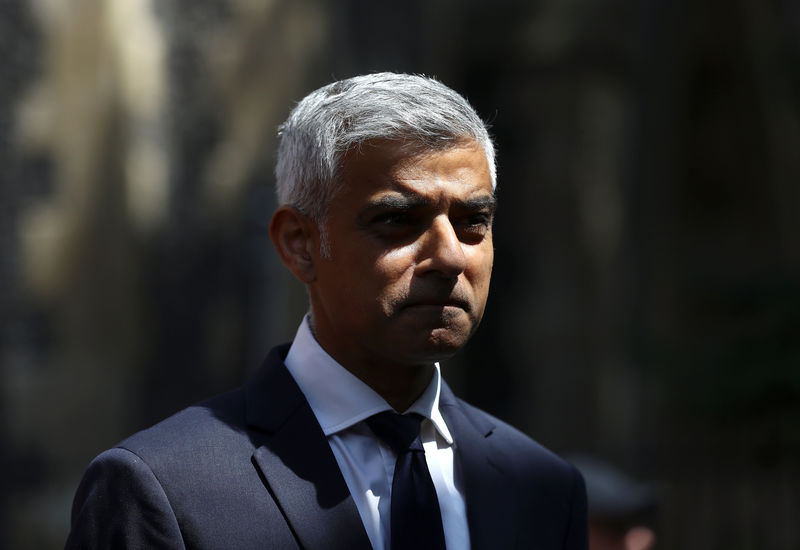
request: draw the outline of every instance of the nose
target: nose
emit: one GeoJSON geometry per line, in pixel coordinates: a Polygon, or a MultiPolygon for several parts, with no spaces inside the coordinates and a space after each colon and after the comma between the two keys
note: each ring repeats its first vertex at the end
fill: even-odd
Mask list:
{"type": "Polygon", "coordinates": [[[449,219],[445,214],[435,217],[431,225],[423,235],[420,250],[420,260],[417,268],[422,272],[432,272],[437,273],[446,278],[457,278],[466,268],[466,258],[462,244],[449,219]]]}

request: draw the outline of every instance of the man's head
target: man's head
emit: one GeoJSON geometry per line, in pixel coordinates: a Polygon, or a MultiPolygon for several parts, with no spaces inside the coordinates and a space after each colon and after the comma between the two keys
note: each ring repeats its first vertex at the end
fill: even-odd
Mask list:
{"type": "MultiPolygon", "coordinates": [[[[344,156],[350,151],[357,150],[365,143],[376,140],[417,143],[429,150],[440,150],[470,139],[479,144],[485,152],[491,175],[493,190],[496,184],[495,151],[485,124],[462,96],[434,79],[423,76],[391,73],[374,73],[331,83],[309,94],[293,109],[285,123],[279,129],[280,143],[276,168],[276,184],[279,204],[293,206],[319,223],[324,231],[325,216],[331,200],[341,185],[339,174],[344,156]]],[[[327,254],[328,242],[323,231],[323,252],[327,254]]]]}
{"type": "Polygon", "coordinates": [[[495,176],[493,147],[483,123],[464,99],[438,82],[424,77],[381,73],[338,82],[317,90],[300,102],[282,127],[277,172],[280,205],[270,225],[270,234],[283,262],[308,287],[315,336],[325,350],[344,366],[375,387],[383,384],[396,367],[428,365],[457,351],[473,333],[482,316],[488,292],[493,257],[492,236],[495,176]]]}

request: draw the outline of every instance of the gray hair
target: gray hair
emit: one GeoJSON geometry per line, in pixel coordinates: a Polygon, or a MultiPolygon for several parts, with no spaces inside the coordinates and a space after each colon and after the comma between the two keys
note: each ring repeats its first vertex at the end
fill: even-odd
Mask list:
{"type": "MultiPolygon", "coordinates": [[[[382,139],[415,142],[432,149],[445,149],[465,140],[473,140],[483,147],[488,161],[493,190],[496,184],[496,172],[494,147],[485,124],[464,98],[435,79],[424,76],[384,72],[360,76],[331,83],[311,93],[299,102],[279,129],[280,142],[276,170],[278,204],[292,205],[323,226],[327,207],[337,191],[338,175],[344,155],[371,140],[382,139]]],[[[327,249],[323,229],[323,250],[327,249]]]]}

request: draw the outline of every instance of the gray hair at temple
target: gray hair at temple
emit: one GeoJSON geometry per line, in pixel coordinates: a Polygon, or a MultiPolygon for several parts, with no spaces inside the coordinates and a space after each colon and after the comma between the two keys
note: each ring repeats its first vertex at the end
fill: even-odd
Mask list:
{"type": "Polygon", "coordinates": [[[331,83],[311,93],[299,102],[279,129],[280,142],[276,170],[277,196],[280,205],[292,205],[322,226],[326,215],[326,208],[337,191],[337,178],[344,154],[371,140],[380,139],[415,142],[431,149],[444,149],[472,139],[484,148],[494,189],[496,185],[496,172],[494,147],[485,125],[465,98],[431,77],[383,72],[360,76],[331,83]]]}

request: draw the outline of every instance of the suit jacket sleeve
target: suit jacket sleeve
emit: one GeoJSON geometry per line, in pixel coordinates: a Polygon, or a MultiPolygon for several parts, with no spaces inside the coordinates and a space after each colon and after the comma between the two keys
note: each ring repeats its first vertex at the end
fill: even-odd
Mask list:
{"type": "Polygon", "coordinates": [[[115,448],[104,452],[91,463],[80,484],[73,503],[71,531],[66,544],[67,549],[145,548],[162,549],[183,549],[184,545],[177,521],[164,490],[149,466],[133,452],[120,448],[115,448]]]}
{"type": "Polygon", "coordinates": [[[588,547],[588,521],[587,498],[585,483],[581,474],[576,468],[572,467],[573,477],[572,494],[570,500],[571,510],[567,536],[564,546],[565,550],[586,550],[588,547]]]}

